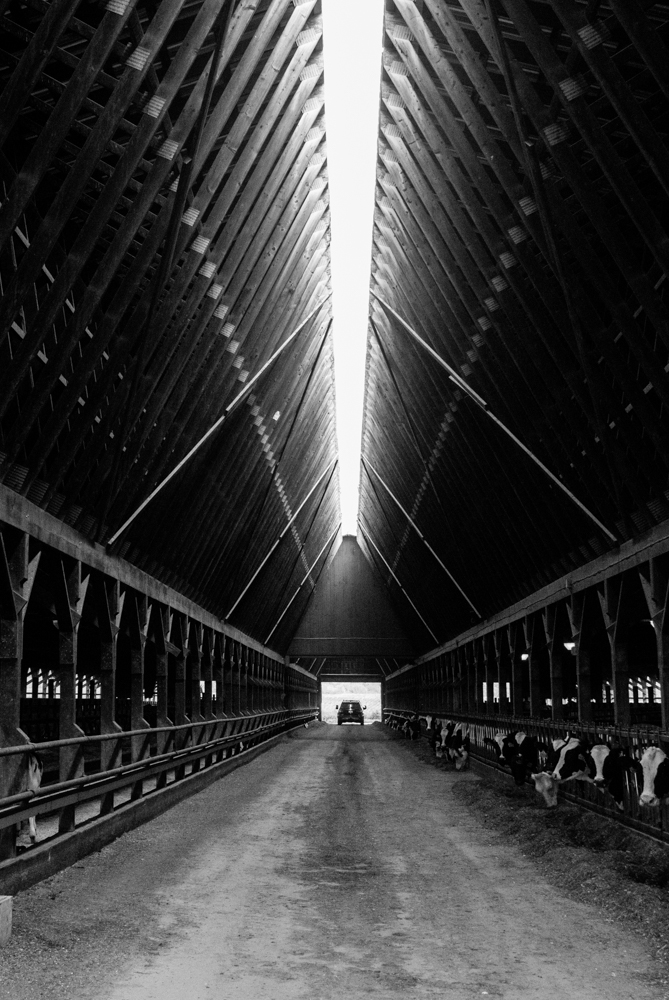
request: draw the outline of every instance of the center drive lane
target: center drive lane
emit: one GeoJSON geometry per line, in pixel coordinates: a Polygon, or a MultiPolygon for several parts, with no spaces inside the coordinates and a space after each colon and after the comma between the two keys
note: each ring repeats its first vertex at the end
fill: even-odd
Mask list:
{"type": "MultiPolygon", "coordinates": [[[[422,764],[381,726],[341,727],[319,724],[286,739],[277,747],[141,829],[123,837],[78,873],[59,876],[59,895],[46,915],[49,922],[68,921],[77,908],[95,908],[103,914],[96,936],[106,942],[95,963],[89,960],[94,941],[83,932],[71,946],[70,957],[80,971],[61,996],[117,1000],[256,1000],[307,1000],[404,996],[460,1000],[483,996],[523,1000],[552,1000],[579,996],[579,1000],[658,1000],[648,981],[649,960],[641,944],[585,906],[569,901],[542,879],[539,868],[478,823],[450,791],[453,781],[478,781],[474,775],[452,775],[422,764]],[[137,906],[138,931],[132,940],[119,940],[119,902],[129,912],[137,906]]],[[[22,992],[27,980],[3,983],[15,1000],[44,995],[61,1000],[57,982],[49,982],[49,963],[27,959],[32,992],[22,992]]],[[[31,901],[29,892],[16,903],[17,922],[27,918],[31,901]]]]}

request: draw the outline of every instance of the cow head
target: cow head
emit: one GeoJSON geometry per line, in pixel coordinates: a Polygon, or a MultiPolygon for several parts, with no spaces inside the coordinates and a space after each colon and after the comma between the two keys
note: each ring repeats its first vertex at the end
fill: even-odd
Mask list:
{"type": "Polygon", "coordinates": [[[641,763],[643,774],[643,791],[639,800],[642,805],[658,806],[663,798],[669,795],[669,758],[659,747],[651,746],[646,749],[641,759],[641,763]]]}
{"type": "Polygon", "coordinates": [[[545,803],[548,808],[555,808],[557,805],[557,794],[558,780],[547,772],[542,772],[530,775],[534,782],[536,791],[541,795],[545,803]]]}
{"type": "Polygon", "coordinates": [[[587,746],[584,742],[572,736],[559,750],[557,761],[553,767],[553,777],[562,782],[571,779],[592,781],[589,772],[588,763],[586,759],[587,746]]]}
{"type": "Polygon", "coordinates": [[[604,787],[606,783],[605,772],[605,765],[611,753],[611,749],[609,745],[601,743],[595,745],[590,749],[589,756],[592,761],[592,776],[595,784],[600,788],[604,787]]]}

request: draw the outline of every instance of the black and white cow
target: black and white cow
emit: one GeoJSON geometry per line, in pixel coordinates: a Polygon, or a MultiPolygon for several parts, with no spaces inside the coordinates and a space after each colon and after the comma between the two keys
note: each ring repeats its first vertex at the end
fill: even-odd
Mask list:
{"type": "Polygon", "coordinates": [[[405,737],[412,740],[420,738],[421,730],[420,720],[417,714],[414,718],[406,720],[402,728],[404,732],[405,737]]]}
{"type": "Polygon", "coordinates": [[[553,808],[557,807],[557,791],[559,783],[559,779],[555,777],[553,772],[554,768],[559,762],[562,749],[566,747],[570,741],[571,737],[568,733],[565,739],[553,739],[547,760],[542,770],[530,775],[534,783],[536,792],[541,795],[547,807],[553,808]]]}
{"type": "Polygon", "coordinates": [[[496,755],[498,763],[502,766],[506,765],[505,748],[508,739],[515,737],[515,732],[509,734],[502,732],[497,732],[494,737],[484,737],[484,744],[492,748],[496,755]]]}
{"type": "Polygon", "coordinates": [[[653,806],[659,805],[661,801],[669,796],[669,759],[662,749],[656,746],[649,746],[641,757],[641,766],[643,774],[643,790],[639,800],[642,805],[653,806]]]}
{"type": "Polygon", "coordinates": [[[441,758],[446,757],[448,760],[448,749],[456,724],[454,721],[447,719],[441,719],[441,726],[440,741],[436,747],[436,757],[441,758]]]}
{"type": "Polygon", "coordinates": [[[469,733],[469,725],[466,723],[458,723],[455,728],[451,737],[448,750],[449,758],[455,765],[456,770],[460,771],[464,769],[467,765],[469,757],[471,740],[469,733]]]}
{"type": "Polygon", "coordinates": [[[510,767],[516,786],[522,786],[529,775],[536,771],[544,764],[548,756],[546,746],[535,738],[521,730],[508,736],[503,744],[503,758],[510,767]]]}
{"type": "Polygon", "coordinates": [[[437,755],[441,755],[441,746],[442,720],[433,715],[430,719],[430,723],[427,734],[431,751],[437,755]],[[439,748],[439,753],[437,752],[439,748]]]}
{"type": "Polygon", "coordinates": [[[608,791],[612,796],[618,809],[623,809],[625,781],[626,772],[637,769],[638,764],[625,748],[606,743],[598,743],[591,747],[587,756],[590,767],[590,774],[595,785],[598,789],[608,791]]]}

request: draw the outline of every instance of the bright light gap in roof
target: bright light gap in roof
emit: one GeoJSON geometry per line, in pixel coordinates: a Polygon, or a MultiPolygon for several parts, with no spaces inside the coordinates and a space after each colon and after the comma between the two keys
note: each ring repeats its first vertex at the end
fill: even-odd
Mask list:
{"type": "Polygon", "coordinates": [[[366,343],[369,307],[369,293],[380,88],[383,26],[383,0],[323,0],[325,99],[328,173],[331,216],[331,261],[333,300],[337,436],[338,442],[343,534],[357,534],[357,521],[366,343]]]}

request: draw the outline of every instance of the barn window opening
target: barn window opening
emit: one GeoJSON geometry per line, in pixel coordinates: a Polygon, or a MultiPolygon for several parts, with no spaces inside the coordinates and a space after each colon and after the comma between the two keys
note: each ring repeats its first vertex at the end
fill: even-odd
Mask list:
{"type": "Polygon", "coordinates": [[[337,721],[337,705],[343,701],[359,701],[363,706],[367,706],[364,712],[365,724],[380,721],[382,717],[381,694],[381,685],[377,682],[343,681],[322,682],[321,687],[321,720],[335,725],[337,721]]]}
{"type": "Polygon", "coordinates": [[[323,0],[323,34],[329,194],[331,215],[331,260],[333,303],[333,335],[335,360],[336,410],[342,526],[343,534],[357,534],[357,521],[363,403],[375,184],[383,28],[383,0],[323,0]]]}

